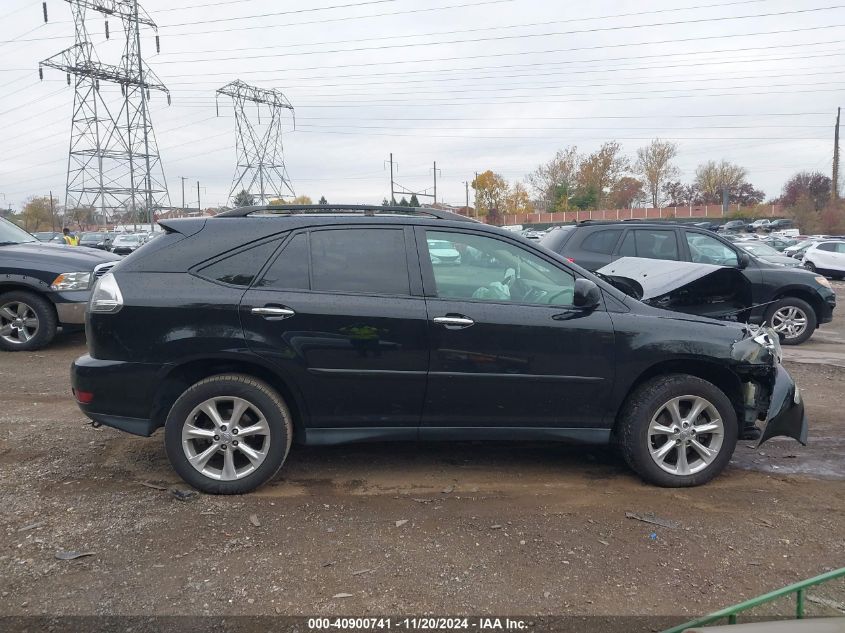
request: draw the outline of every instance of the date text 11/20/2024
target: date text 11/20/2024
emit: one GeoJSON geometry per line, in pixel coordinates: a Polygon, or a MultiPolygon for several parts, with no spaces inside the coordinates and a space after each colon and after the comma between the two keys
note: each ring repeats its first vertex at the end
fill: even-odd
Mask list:
{"type": "Polygon", "coordinates": [[[340,617],[336,618],[319,617],[308,619],[307,626],[309,630],[390,630],[394,629],[419,630],[523,630],[529,629],[530,623],[521,619],[490,617],[469,618],[465,617],[406,617],[400,618],[378,617],[340,617]]]}

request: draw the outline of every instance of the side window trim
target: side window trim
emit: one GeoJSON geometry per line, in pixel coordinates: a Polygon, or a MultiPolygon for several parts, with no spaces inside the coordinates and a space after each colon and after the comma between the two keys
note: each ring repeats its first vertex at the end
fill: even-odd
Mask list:
{"type": "Polygon", "coordinates": [[[290,232],[282,241],[275,251],[265,263],[256,275],[249,287],[251,289],[257,289],[263,291],[294,292],[310,292],[312,284],[311,275],[310,230],[306,229],[298,229],[290,232]],[[268,287],[263,287],[258,285],[263,279],[275,262],[282,254],[284,250],[297,236],[305,233],[306,245],[306,250],[309,258],[308,265],[309,289],[287,289],[268,287]]]}
{"type": "Polygon", "coordinates": [[[261,278],[270,261],[273,261],[279,252],[279,248],[288,241],[287,237],[288,231],[284,231],[251,243],[245,244],[207,259],[188,268],[188,274],[218,285],[230,288],[248,290],[257,280],[261,278]],[[278,243],[275,249],[257,271],[249,285],[233,284],[203,275],[201,271],[227,259],[238,255],[254,248],[258,248],[274,241],[278,243]]]}

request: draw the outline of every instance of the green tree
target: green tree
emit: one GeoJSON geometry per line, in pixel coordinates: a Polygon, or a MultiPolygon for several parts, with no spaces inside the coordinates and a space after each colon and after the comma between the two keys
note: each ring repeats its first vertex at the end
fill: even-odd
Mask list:
{"type": "Polygon", "coordinates": [[[325,197],[323,196],[321,196],[318,202],[318,204],[324,206],[328,205],[328,203],[325,197]]]}
{"type": "Polygon", "coordinates": [[[420,205],[418,200],[416,194],[412,194],[409,202],[409,206],[412,207],[419,207],[420,205]]]}
{"type": "Polygon", "coordinates": [[[241,207],[252,206],[254,203],[254,196],[245,190],[242,190],[234,197],[233,202],[236,207],[241,207]]]}
{"type": "Polygon", "coordinates": [[[384,198],[382,202],[382,206],[386,207],[390,206],[390,204],[386,197],[384,198]]]}
{"type": "Polygon", "coordinates": [[[410,205],[409,204],[406,198],[403,196],[400,201],[398,205],[399,206],[403,207],[407,207],[410,205]]]}
{"type": "Polygon", "coordinates": [[[558,151],[553,159],[546,163],[539,165],[527,178],[528,183],[534,191],[536,196],[545,203],[546,209],[550,211],[566,210],[569,206],[569,198],[575,187],[581,157],[574,145],[558,151]]]}
{"type": "Polygon", "coordinates": [[[594,208],[597,208],[599,197],[596,187],[591,185],[583,188],[579,188],[571,199],[571,204],[578,209],[583,210],[594,208]]]}

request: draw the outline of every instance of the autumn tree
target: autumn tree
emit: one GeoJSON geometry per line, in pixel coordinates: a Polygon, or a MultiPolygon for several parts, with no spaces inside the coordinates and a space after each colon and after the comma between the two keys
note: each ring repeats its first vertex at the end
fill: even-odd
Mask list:
{"type": "Polygon", "coordinates": [[[611,208],[629,208],[644,201],[647,197],[644,188],[644,183],[635,177],[627,176],[622,176],[616,183],[609,193],[608,198],[608,203],[611,208]]]}
{"type": "Polygon", "coordinates": [[[637,150],[637,158],[634,168],[635,172],[643,177],[645,187],[651,199],[651,203],[654,208],[660,208],[663,196],[663,187],[665,183],[680,175],[680,170],[672,162],[677,155],[677,145],[669,141],[663,141],[655,138],[650,144],[637,150]]]}
{"type": "Polygon", "coordinates": [[[666,206],[689,206],[698,205],[701,201],[701,193],[695,183],[685,184],[679,181],[668,181],[663,186],[663,193],[665,196],[665,202],[666,206]]]}
{"type": "Polygon", "coordinates": [[[747,171],[742,167],[723,160],[721,162],[709,161],[696,168],[695,183],[701,193],[702,201],[709,204],[716,204],[722,201],[723,189],[727,188],[730,194],[738,191],[746,181],[747,171]]]}
{"type": "Polygon", "coordinates": [[[37,231],[43,228],[51,228],[53,220],[50,199],[48,196],[32,196],[26,202],[19,216],[20,223],[25,230],[31,232],[37,231]]]}
{"type": "Polygon", "coordinates": [[[233,204],[237,207],[241,207],[252,206],[254,203],[254,196],[245,190],[242,189],[233,199],[233,204]]]}
{"type": "Polygon", "coordinates": [[[622,144],[616,141],[610,141],[604,143],[599,149],[586,157],[580,162],[577,179],[580,201],[585,201],[584,196],[589,192],[593,192],[597,200],[590,206],[600,206],[604,204],[608,193],[629,168],[630,164],[628,158],[622,154],[622,144]]]}
{"type": "Polygon", "coordinates": [[[494,209],[499,209],[503,204],[509,188],[507,183],[503,177],[490,170],[488,170],[480,174],[472,181],[471,186],[475,190],[476,198],[476,205],[479,214],[485,214],[494,209]]]}
{"type": "Polygon", "coordinates": [[[527,187],[522,183],[518,182],[513,184],[505,196],[504,203],[504,211],[508,214],[525,214],[534,212],[534,206],[532,202],[527,187]]]}
{"type": "Polygon", "coordinates": [[[787,208],[787,213],[795,222],[798,227],[806,234],[811,234],[819,231],[820,223],[820,212],[815,206],[815,202],[809,193],[803,192],[797,197],[795,204],[787,208]]]}
{"type": "Polygon", "coordinates": [[[778,201],[788,208],[796,205],[800,196],[807,195],[812,199],[816,210],[822,210],[831,198],[832,183],[831,178],[819,172],[799,172],[790,178],[784,185],[781,196],[778,201]]]}
{"type": "Polygon", "coordinates": [[[827,234],[842,235],[845,231],[845,203],[841,200],[832,200],[819,212],[819,227],[822,233],[827,234]]]}
{"type": "Polygon", "coordinates": [[[312,199],[306,195],[299,195],[294,198],[291,202],[291,204],[302,205],[312,205],[313,203],[312,199]]]}
{"type": "Polygon", "coordinates": [[[575,146],[570,146],[558,151],[553,159],[546,163],[539,165],[527,178],[528,183],[534,191],[536,196],[545,203],[547,211],[561,211],[569,208],[569,198],[575,192],[580,157],[575,146]]]}

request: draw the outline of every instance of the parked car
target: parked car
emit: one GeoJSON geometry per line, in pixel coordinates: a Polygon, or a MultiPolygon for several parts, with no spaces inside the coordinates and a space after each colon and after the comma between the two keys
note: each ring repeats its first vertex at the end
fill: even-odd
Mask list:
{"type": "Polygon", "coordinates": [[[720,232],[728,233],[733,232],[746,232],[748,226],[746,222],[742,220],[733,220],[725,223],[720,226],[718,230],[720,232]]]}
{"type": "Polygon", "coordinates": [[[696,222],[691,222],[687,223],[688,225],[707,230],[714,231],[718,230],[719,224],[707,221],[698,221],[696,222]]]}
{"type": "Polygon", "coordinates": [[[145,240],[143,235],[134,233],[122,233],[117,236],[112,243],[112,252],[119,255],[127,255],[133,252],[139,248],[144,244],[145,240]]]}
{"type": "Polygon", "coordinates": [[[810,246],[819,241],[819,238],[811,238],[809,239],[803,240],[785,248],[783,252],[786,255],[801,260],[805,252],[810,246]]]}
{"type": "Polygon", "coordinates": [[[783,238],[775,236],[769,236],[762,239],[762,242],[779,252],[783,253],[787,248],[798,243],[798,240],[790,238],[783,238]]]}
{"type": "Polygon", "coordinates": [[[763,230],[768,230],[771,223],[770,219],[757,219],[749,224],[746,229],[750,232],[755,232],[763,230]]]}
{"type": "Polygon", "coordinates": [[[793,220],[785,218],[782,218],[771,221],[768,227],[769,232],[773,232],[795,229],[795,224],[793,220]]]}
{"type": "Polygon", "coordinates": [[[83,249],[38,241],[35,237],[5,219],[0,219],[0,349],[8,351],[23,351],[39,349],[49,344],[56,335],[58,327],[81,325],[84,321],[84,314],[92,282],[96,277],[105,273],[118,257],[92,249],[83,249]]]}
{"type": "Polygon", "coordinates": [[[444,240],[430,240],[428,243],[428,249],[432,264],[438,265],[443,264],[461,264],[461,255],[455,248],[451,242],[444,240]]]}
{"type": "Polygon", "coordinates": [[[111,250],[112,238],[110,233],[106,232],[87,232],[80,237],[79,246],[83,246],[103,250],[111,250]]]}
{"type": "Polygon", "coordinates": [[[794,267],[798,267],[802,264],[793,258],[786,256],[767,244],[760,241],[752,242],[737,242],[737,246],[750,253],[760,260],[776,266],[794,267]]]}
{"type": "Polygon", "coordinates": [[[721,235],[688,226],[651,223],[586,222],[577,225],[551,231],[540,244],[590,270],[596,270],[622,257],[642,257],[730,266],[740,269],[752,285],[754,309],[747,315],[751,322],[771,324],[787,344],[799,344],[809,339],[818,326],[831,320],[837,297],[824,277],[809,274],[802,269],[773,265],[745,251],[742,247],[749,244],[760,244],[758,239],[732,243],[721,235]]]}
{"type": "Polygon", "coordinates": [[[807,426],[803,401],[780,360],[780,345],[772,330],[671,312],[641,303],[595,275],[518,235],[437,209],[326,206],[244,207],[212,217],[160,221],[167,233],[115,267],[95,285],[86,322],[89,352],[72,363],[72,388],[80,408],[93,421],[147,437],[164,426],[164,446],[174,468],[185,481],[206,492],[229,494],[249,491],[270,479],[283,463],[293,442],[315,445],[388,440],[559,440],[618,444],[629,465],[647,481],[661,486],[691,486],[706,482],[727,466],[738,438],[784,435],[806,442],[807,426]],[[429,245],[447,241],[465,256],[454,266],[433,265],[429,245]]]}
{"type": "Polygon", "coordinates": [[[37,232],[32,234],[38,241],[45,242],[49,242],[64,243],[63,234],[60,232],[46,231],[48,232],[37,232]]]}
{"type": "Polygon", "coordinates": [[[830,276],[836,279],[842,279],[845,275],[845,241],[820,241],[809,246],[804,254],[802,262],[805,267],[811,271],[830,276]]]}

